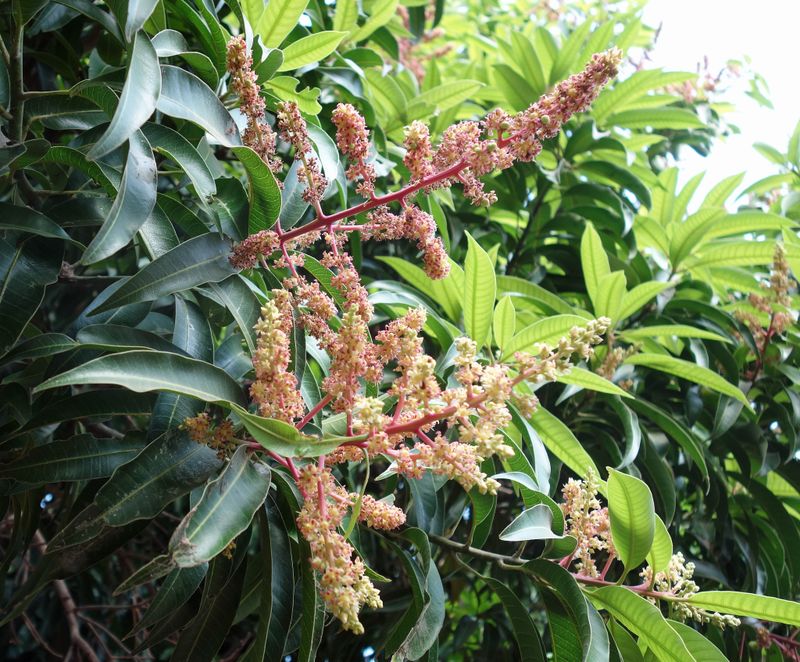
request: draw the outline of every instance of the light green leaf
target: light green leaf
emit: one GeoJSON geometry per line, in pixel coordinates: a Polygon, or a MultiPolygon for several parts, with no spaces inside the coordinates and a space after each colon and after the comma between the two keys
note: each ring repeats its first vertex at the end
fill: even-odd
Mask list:
{"type": "Polygon", "coordinates": [[[248,527],[259,507],[263,504],[270,486],[270,470],[266,464],[253,462],[246,446],[240,446],[233,455],[228,465],[219,477],[206,486],[197,504],[177,527],[169,543],[170,554],[179,567],[193,567],[209,561],[220,553],[243,531],[248,527]]]}
{"type": "Polygon", "coordinates": [[[623,320],[637,312],[653,298],[668,288],[673,287],[673,283],[667,282],[649,281],[638,285],[634,287],[624,295],[622,301],[618,314],[618,320],[623,320]]]}
{"type": "Polygon", "coordinates": [[[135,350],[100,357],[49,379],[35,387],[34,393],[70,385],[97,384],[115,384],[137,392],[158,391],[168,391],[195,397],[207,402],[243,403],[245,399],[241,387],[221,369],[202,361],[176,354],[143,350],[135,350]]]}
{"type": "Polygon", "coordinates": [[[171,117],[188,120],[201,127],[223,146],[230,147],[240,145],[241,141],[237,127],[231,115],[208,85],[192,73],[171,65],[161,65],[162,87],[156,109],[171,117]]]}
{"type": "Polygon", "coordinates": [[[679,324],[668,324],[666,325],[655,325],[638,327],[624,330],[619,333],[620,336],[630,340],[636,340],[644,338],[653,338],[669,336],[704,339],[730,343],[730,339],[712,332],[687,325],[679,324]]]}
{"type": "Polygon", "coordinates": [[[283,49],[284,61],[276,71],[280,72],[294,70],[322,60],[334,52],[347,33],[338,31],[322,31],[299,39],[283,49]]]}
{"type": "Polygon", "coordinates": [[[89,314],[95,314],[133,303],[153,300],[209,282],[217,282],[225,279],[235,272],[228,259],[230,252],[230,243],[218,234],[206,234],[191,239],[179,245],[147,265],[130,278],[101,305],[89,314]]]}
{"type": "Polygon", "coordinates": [[[490,257],[476,241],[467,232],[468,246],[464,271],[464,292],[463,303],[465,328],[468,334],[477,344],[480,349],[488,340],[492,322],[492,316],[496,293],[496,285],[494,268],[490,257]]]}
{"type": "Polygon", "coordinates": [[[139,229],[153,210],[156,200],[156,164],[149,144],[141,131],[135,131],[129,138],[127,159],[116,197],[107,217],[100,229],[82,256],[81,263],[85,265],[93,264],[110,256],[126,245],[139,229]]]}
{"type": "Polygon", "coordinates": [[[270,79],[266,84],[275,94],[279,98],[286,101],[292,101],[296,103],[302,112],[311,115],[317,115],[322,110],[318,100],[320,88],[305,88],[298,92],[297,88],[299,84],[298,79],[288,76],[277,76],[270,79]]]}
{"type": "Polygon", "coordinates": [[[265,162],[249,147],[244,146],[240,147],[234,147],[232,151],[245,167],[247,172],[249,185],[248,190],[250,205],[248,220],[248,233],[253,234],[271,227],[280,214],[281,204],[281,191],[273,174],[265,162]]]}
{"type": "Polygon", "coordinates": [[[647,561],[653,572],[655,574],[666,570],[673,553],[673,546],[672,541],[666,526],[661,518],[656,515],[653,543],[651,548],[647,555],[647,561]]]}
{"type": "Polygon", "coordinates": [[[485,84],[478,81],[468,80],[456,80],[446,82],[426,91],[415,97],[409,107],[409,114],[414,114],[413,108],[419,106],[431,106],[443,111],[458,105],[472,98],[485,84]]]}
{"type": "Polygon", "coordinates": [[[333,30],[340,31],[350,32],[356,26],[358,17],[358,7],[357,0],[338,0],[335,7],[335,11],[333,19],[333,30]]]}
{"type": "Polygon", "coordinates": [[[388,265],[394,270],[405,280],[421,292],[429,296],[441,306],[450,320],[456,322],[460,316],[464,277],[464,273],[458,265],[451,261],[449,275],[443,279],[437,280],[432,279],[419,267],[401,258],[395,257],[379,257],[378,259],[388,265]]]}
{"type": "Polygon", "coordinates": [[[725,178],[713,187],[706,196],[701,206],[722,207],[727,200],[741,184],[746,174],[743,172],[738,174],[725,178]]]}
{"type": "Polygon", "coordinates": [[[681,622],[669,619],[667,622],[677,633],[682,639],[687,648],[696,662],[726,662],[728,659],[711,640],[693,628],[681,622]]]}
{"type": "Polygon", "coordinates": [[[634,398],[631,394],[621,388],[609,380],[597,374],[583,368],[577,367],[572,367],[569,372],[560,375],[556,380],[560,383],[573,385],[599,392],[627,398],[634,398]]]}
{"type": "Polygon", "coordinates": [[[642,480],[609,468],[608,489],[608,498],[612,539],[620,559],[624,565],[627,573],[644,561],[653,544],[655,532],[655,514],[653,498],[648,486],[642,480]]]}
{"type": "Polygon", "coordinates": [[[771,263],[773,258],[775,245],[773,241],[754,241],[743,240],[737,241],[713,243],[701,249],[698,255],[686,265],[691,269],[702,267],[741,266],[767,265],[771,263]]]}
{"type": "Polygon", "coordinates": [[[746,617],[750,617],[770,622],[781,623],[800,628],[800,603],[775,597],[740,592],[726,591],[702,591],[689,598],[689,603],[699,608],[746,617]]]}
{"type": "Polygon", "coordinates": [[[592,223],[587,223],[581,239],[580,251],[582,268],[586,289],[595,308],[601,279],[610,273],[609,260],[600,238],[592,223]]]}
{"type": "Polygon", "coordinates": [[[625,364],[643,366],[664,372],[709,388],[738,400],[750,409],[750,404],[747,398],[741,390],[716,373],[708,369],[690,362],[670,356],[657,354],[644,353],[631,356],[625,360],[625,364]]]}
{"type": "Polygon", "coordinates": [[[516,542],[534,540],[560,539],[564,537],[552,531],[553,515],[549,507],[544,504],[538,504],[530,508],[526,509],[509,524],[499,535],[500,539],[507,542],[516,542]]]}
{"type": "Polygon", "coordinates": [[[553,316],[537,321],[518,332],[508,343],[500,360],[506,360],[518,351],[531,351],[536,343],[551,345],[556,343],[563,337],[569,334],[572,327],[586,325],[587,319],[575,315],[564,314],[553,316]]]}
{"type": "Polygon", "coordinates": [[[680,108],[646,108],[619,112],[611,116],[608,120],[607,124],[633,129],[644,129],[648,128],[657,129],[702,129],[706,126],[694,112],[680,108]]]}
{"type": "Polygon", "coordinates": [[[608,586],[590,592],[590,600],[609,612],[627,628],[638,636],[656,655],[659,660],[673,662],[685,662],[694,660],[680,636],[670,626],[657,607],[627,588],[619,586],[608,586]]]}
{"type": "Polygon", "coordinates": [[[322,438],[303,434],[292,425],[276,419],[265,418],[251,413],[241,407],[233,405],[232,409],[242,422],[250,434],[266,449],[277,453],[285,457],[317,457],[330,452],[347,440],[343,438],[328,436],[322,438]]]}
{"type": "MultiPolygon", "coordinates": [[[[261,38],[263,44],[269,48],[277,48],[296,25],[308,4],[308,0],[271,0],[260,16],[246,15],[254,30],[261,38]]],[[[257,3],[250,3],[252,5],[259,5],[257,3]]]]}
{"type": "Polygon", "coordinates": [[[398,0],[377,0],[373,4],[371,14],[364,24],[351,33],[349,37],[350,41],[359,42],[365,40],[379,28],[389,22],[396,13],[398,4],[398,0]]]}
{"type": "Polygon", "coordinates": [[[599,317],[604,316],[612,320],[612,323],[616,321],[619,313],[626,290],[626,278],[623,271],[615,271],[602,277],[599,281],[594,312],[599,317]]]}
{"type": "Polygon", "coordinates": [[[543,407],[539,407],[529,420],[533,427],[540,436],[546,447],[571,470],[580,476],[585,477],[591,468],[598,477],[600,473],[594,461],[568,427],[561,421],[543,407]]]}
{"type": "Polygon", "coordinates": [[[161,89],[161,77],[157,55],[145,32],[137,32],[131,52],[127,75],[117,107],[107,129],[87,153],[88,160],[95,160],[107,154],[128,140],[133,133],[143,125],[155,110],[161,89]]]}
{"type": "Polygon", "coordinates": [[[513,303],[510,296],[506,295],[501,298],[495,307],[493,319],[493,335],[495,344],[501,349],[506,346],[513,336],[515,330],[516,318],[516,314],[513,303]]]}

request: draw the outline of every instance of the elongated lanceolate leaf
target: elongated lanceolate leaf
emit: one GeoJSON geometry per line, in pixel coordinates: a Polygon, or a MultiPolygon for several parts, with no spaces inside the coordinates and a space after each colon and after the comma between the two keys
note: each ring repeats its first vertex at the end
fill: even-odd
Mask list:
{"type": "Polygon", "coordinates": [[[278,217],[281,209],[281,192],[273,174],[264,161],[249,147],[236,147],[232,150],[245,167],[248,175],[250,208],[248,220],[248,232],[252,234],[270,228],[278,217]]]}
{"type": "Polygon", "coordinates": [[[171,250],[144,267],[128,280],[103,303],[91,313],[96,314],[118,307],[134,303],[156,300],[160,297],[210,282],[217,282],[225,279],[235,272],[229,261],[231,247],[229,242],[218,234],[208,234],[190,239],[171,250]]]}
{"type": "Polygon", "coordinates": [[[611,530],[614,547],[628,572],[644,561],[652,546],[655,533],[655,514],[653,498],[648,486],[638,478],[610,469],[607,486],[611,530]]]}
{"type": "Polygon", "coordinates": [[[81,384],[115,384],[137,392],[158,391],[168,391],[191,396],[208,402],[243,403],[245,399],[241,387],[223,370],[205,362],[176,354],[154,351],[134,350],[100,357],[47,380],[34,389],[35,393],[53,388],[81,384]]]}
{"type": "Polygon", "coordinates": [[[173,534],[169,547],[173,560],[181,567],[192,567],[208,561],[221,552],[240,533],[248,527],[255,513],[263,503],[270,485],[270,473],[267,465],[254,462],[246,446],[240,446],[233,455],[229,464],[217,479],[207,485],[198,503],[181,523],[173,534]]]}
{"type": "Polygon", "coordinates": [[[108,128],[87,153],[88,160],[95,160],[107,154],[128,140],[134,132],[142,126],[155,110],[161,90],[161,76],[157,54],[146,34],[137,31],[130,56],[126,80],[117,106],[108,128]]]}
{"type": "Polygon", "coordinates": [[[468,233],[468,247],[464,271],[464,293],[463,298],[464,320],[466,331],[477,344],[479,349],[487,341],[491,327],[496,291],[495,273],[491,258],[468,233]]]}
{"type": "Polygon", "coordinates": [[[701,608],[739,616],[755,618],[770,622],[782,623],[796,627],[800,627],[800,603],[775,597],[730,591],[702,591],[688,599],[691,604],[701,608]]]}

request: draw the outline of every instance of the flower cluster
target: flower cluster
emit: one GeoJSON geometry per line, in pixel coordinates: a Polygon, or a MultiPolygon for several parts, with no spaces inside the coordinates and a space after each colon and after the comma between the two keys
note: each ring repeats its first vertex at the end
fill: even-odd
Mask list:
{"type": "Polygon", "coordinates": [[[564,501],[561,507],[565,518],[565,533],[575,537],[578,543],[572,557],[577,559],[576,569],[580,574],[590,577],[599,577],[595,556],[600,551],[606,552],[608,558],[612,558],[616,555],[611,538],[609,514],[607,507],[602,507],[597,497],[599,484],[597,475],[590,469],[585,480],[569,479],[562,489],[564,501]]]}
{"type": "Polygon", "coordinates": [[[340,103],[332,113],[332,120],[336,128],[336,142],[341,152],[350,160],[351,164],[346,173],[348,180],[352,181],[361,180],[356,190],[359,194],[365,197],[374,197],[374,182],[376,174],[373,166],[367,162],[369,154],[369,133],[364,119],[352,105],[340,103]]]}
{"type": "Polygon", "coordinates": [[[280,136],[295,149],[295,158],[299,159],[301,163],[298,173],[299,178],[305,178],[307,186],[303,194],[304,199],[317,207],[322,199],[328,183],[326,179],[322,174],[308,135],[307,124],[302,116],[298,106],[295,102],[282,102],[278,104],[276,117],[280,136]]]}
{"type": "Polygon", "coordinates": [[[240,111],[247,117],[247,126],[243,135],[243,143],[253,149],[265,162],[273,172],[278,173],[282,168],[282,161],[276,157],[276,135],[265,119],[265,102],[261,96],[256,74],[253,70],[253,62],[243,36],[232,37],[227,46],[227,69],[230,74],[231,87],[240,99],[240,111]]]}
{"type": "Polygon", "coordinates": [[[217,451],[218,457],[223,460],[234,448],[234,431],[232,423],[228,418],[216,424],[205,411],[195,416],[184,420],[181,426],[193,441],[206,445],[217,451]]]}
{"type": "Polygon", "coordinates": [[[700,623],[709,623],[723,629],[727,626],[738,627],[741,621],[735,616],[713,612],[697,607],[686,601],[692,596],[697,593],[699,589],[697,585],[692,579],[695,568],[694,563],[685,561],[683,554],[679,552],[672,556],[666,571],[657,573],[653,576],[652,570],[648,565],[640,575],[658,591],[682,599],[671,602],[674,609],[674,615],[682,621],[690,619],[700,623]]]}
{"type": "Polygon", "coordinates": [[[785,254],[785,250],[781,244],[776,244],[771,272],[769,281],[761,285],[767,293],[763,295],[751,294],[748,299],[751,306],[758,312],[768,316],[770,321],[767,329],[765,329],[756,313],[744,310],[736,311],[736,316],[747,325],[754,337],[759,347],[765,348],[772,336],[781,334],[796,321],[795,314],[791,310],[792,300],[790,294],[792,284],[791,271],[785,254]]]}
{"type": "Polygon", "coordinates": [[[261,310],[261,316],[255,328],[257,335],[257,344],[253,359],[255,378],[250,388],[250,393],[262,416],[288,421],[303,415],[304,409],[303,401],[297,386],[297,379],[289,370],[291,359],[289,335],[293,324],[290,305],[290,294],[284,290],[274,290],[272,300],[266,302],[261,310]]]}

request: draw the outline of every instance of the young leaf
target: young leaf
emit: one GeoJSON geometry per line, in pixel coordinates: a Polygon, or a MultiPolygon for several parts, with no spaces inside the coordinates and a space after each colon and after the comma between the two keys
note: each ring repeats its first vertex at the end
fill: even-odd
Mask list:
{"type": "Polygon", "coordinates": [[[648,486],[642,480],[609,468],[608,489],[608,500],[612,538],[619,557],[628,572],[644,561],[653,544],[655,532],[655,514],[653,498],[648,486]]]}
{"type": "Polygon", "coordinates": [[[603,393],[620,396],[625,398],[632,399],[632,395],[607,379],[599,375],[584,368],[576,367],[572,367],[569,372],[559,375],[557,379],[559,383],[572,385],[603,393]]]}
{"type": "Polygon", "coordinates": [[[342,39],[346,36],[346,32],[330,31],[322,31],[299,39],[283,49],[284,60],[282,64],[277,70],[278,72],[291,71],[322,60],[335,51],[342,39]]]}
{"type": "Polygon", "coordinates": [[[673,546],[671,538],[665,524],[661,518],[657,516],[655,518],[655,528],[653,542],[652,546],[647,556],[647,561],[655,574],[666,570],[673,553],[673,546]]]}
{"type": "Polygon", "coordinates": [[[796,627],[800,627],[800,603],[770,596],[730,591],[702,591],[690,597],[689,602],[693,605],[700,608],[745,617],[750,617],[770,622],[782,623],[796,627]]]}
{"type": "Polygon", "coordinates": [[[508,343],[514,335],[516,320],[516,314],[513,303],[510,296],[506,295],[501,298],[495,307],[493,319],[493,335],[495,344],[502,350],[508,343]]]}
{"type": "Polygon", "coordinates": [[[602,316],[610,318],[614,324],[618,319],[619,313],[626,290],[626,279],[623,271],[616,271],[600,278],[598,285],[598,289],[594,303],[594,312],[598,317],[602,316]]]}
{"type": "Polygon", "coordinates": [[[510,523],[499,535],[500,539],[507,542],[516,542],[534,540],[545,540],[563,538],[563,536],[554,533],[552,529],[553,517],[551,510],[547,505],[540,504],[525,510],[510,523]]]}
{"type": "Polygon", "coordinates": [[[508,343],[502,356],[502,360],[506,360],[518,351],[531,351],[535,343],[550,345],[554,344],[561,338],[567,335],[572,327],[586,325],[587,319],[576,315],[564,314],[549,317],[536,321],[515,334],[508,343]]]}
{"type": "Polygon", "coordinates": [[[587,223],[581,239],[580,251],[582,268],[586,289],[595,308],[601,280],[605,276],[611,273],[608,257],[599,236],[592,223],[587,223]]]}
{"type": "MultiPolygon", "coordinates": [[[[271,0],[267,6],[259,16],[254,15],[258,12],[249,13],[245,10],[247,17],[256,33],[260,36],[263,44],[269,48],[277,48],[295,26],[308,5],[308,0],[271,0]]],[[[264,6],[261,2],[247,3],[247,6],[264,6]]]]}
{"type": "Polygon", "coordinates": [[[657,354],[644,353],[627,357],[625,364],[642,366],[661,371],[698,384],[704,386],[742,402],[750,410],[750,404],[744,393],[721,376],[708,369],[690,362],[670,356],[657,354]]]}
{"type": "Polygon", "coordinates": [[[538,433],[549,450],[574,472],[581,476],[586,476],[590,468],[599,476],[600,474],[593,460],[567,426],[543,407],[539,407],[530,419],[530,423],[538,433]]]}

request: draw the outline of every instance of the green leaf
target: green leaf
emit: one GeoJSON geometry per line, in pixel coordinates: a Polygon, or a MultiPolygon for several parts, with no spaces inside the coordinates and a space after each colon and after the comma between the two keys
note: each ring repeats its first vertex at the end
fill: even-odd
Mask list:
{"type": "Polygon", "coordinates": [[[687,325],[679,324],[670,324],[668,325],[657,325],[643,326],[625,330],[619,333],[620,336],[629,340],[636,340],[644,338],[654,338],[670,336],[692,338],[699,338],[721,342],[730,343],[730,339],[712,332],[687,325]]]}
{"type": "Polygon", "coordinates": [[[248,412],[241,407],[233,405],[232,409],[241,420],[248,432],[266,449],[277,453],[285,457],[317,457],[330,452],[347,440],[339,437],[319,437],[303,434],[292,425],[276,419],[265,418],[248,412]]]}
{"type": "Polygon", "coordinates": [[[536,343],[547,345],[552,345],[556,343],[563,337],[567,336],[572,328],[576,326],[583,326],[588,322],[585,318],[570,314],[563,314],[549,317],[537,321],[518,332],[508,343],[502,355],[501,360],[505,360],[512,356],[519,351],[532,351],[536,343]]]}
{"type": "Polygon", "coordinates": [[[428,599],[423,606],[418,618],[397,653],[399,657],[414,660],[421,658],[436,642],[444,621],[446,596],[435,562],[429,559],[425,576],[424,591],[428,599]]]}
{"type": "Polygon", "coordinates": [[[516,542],[534,540],[540,540],[559,539],[564,537],[552,531],[553,515],[549,507],[543,504],[539,504],[525,510],[510,523],[499,535],[500,539],[507,542],[516,542]]]}
{"type": "Polygon", "coordinates": [[[607,586],[591,592],[590,599],[611,614],[627,628],[636,634],[656,655],[659,660],[678,662],[685,662],[693,659],[682,639],[663,617],[657,607],[627,588],[619,586],[607,586]]]}
{"type": "Polygon", "coordinates": [[[192,182],[198,195],[205,197],[216,195],[216,184],[207,164],[195,148],[183,135],[163,125],[151,123],[145,123],[141,129],[154,150],[168,157],[183,169],[192,182]]]}
{"type": "Polygon", "coordinates": [[[661,518],[657,516],[655,518],[655,528],[653,542],[652,546],[647,556],[647,561],[653,572],[655,574],[666,570],[673,554],[673,546],[672,541],[666,526],[661,518]]]}
{"type": "Polygon", "coordinates": [[[448,318],[452,321],[457,321],[461,311],[464,274],[458,266],[451,262],[451,268],[448,276],[440,280],[431,279],[421,268],[401,258],[380,256],[378,259],[391,267],[405,280],[417,289],[433,298],[444,310],[448,318]]]}
{"type": "Polygon", "coordinates": [[[153,12],[158,4],[158,0],[130,0],[127,4],[125,22],[125,37],[129,42],[134,36],[138,37],[141,33],[137,33],[144,25],[147,20],[153,12]]]}
{"type": "Polygon", "coordinates": [[[766,265],[772,263],[774,252],[774,243],[770,241],[756,241],[743,240],[735,241],[714,243],[702,248],[697,256],[686,264],[691,270],[700,267],[743,266],[766,265]]]}
{"type": "Polygon", "coordinates": [[[136,33],[129,61],[127,75],[117,107],[107,129],[87,153],[88,160],[95,160],[107,154],[127,141],[147,120],[154,113],[161,90],[161,74],[157,55],[147,35],[141,31],[136,33]]]}
{"type": "Polygon", "coordinates": [[[231,249],[230,243],[218,234],[206,234],[188,240],[147,265],[128,280],[101,305],[90,314],[95,314],[133,303],[149,301],[210,282],[222,281],[236,272],[228,260],[231,249]]]}
{"type": "Polygon", "coordinates": [[[63,245],[56,241],[34,237],[12,245],[4,239],[0,239],[0,356],[2,356],[16,344],[17,340],[27,324],[38,309],[43,299],[47,286],[57,280],[63,254],[63,245]]]}
{"type": "Polygon", "coordinates": [[[276,76],[268,81],[266,85],[281,99],[295,102],[303,113],[310,115],[318,115],[321,110],[321,106],[318,101],[320,90],[319,88],[305,88],[298,92],[297,89],[299,83],[298,79],[288,76],[276,76]]]}
{"type": "Polygon", "coordinates": [[[336,31],[322,31],[299,39],[283,49],[284,60],[282,64],[277,70],[278,72],[294,70],[322,60],[334,52],[347,33],[336,31]]]}
{"type": "Polygon", "coordinates": [[[497,277],[498,292],[503,293],[517,293],[534,299],[543,303],[557,313],[567,314],[571,314],[573,311],[572,307],[557,295],[540,286],[517,277],[501,275],[497,277]]]}
{"type": "Polygon", "coordinates": [[[693,628],[683,623],[671,619],[666,622],[678,633],[695,661],[698,662],[726,662],[728,659],[711,640],[693,628]]]}
{"type": "Polygon", "coordinates": [[[627,398],[633,398],[632,395],[604,377],[583,368],[577,367],[572,367],[569,372],[559,375],[557,379],[559,383],[572,385],[591,390],[627,398]]]}
{"type": "Polygon", "coordinates": [[[420,106],[431,106],[443,111],[456,106],[472,98],[485,85],[479,81],[467,80],[456,80],[443,83],[415,97],[409,107],[409,114],[413,114],[413,108],[420,106]]]}
{"type": "Polygon", "coordinates": [[[674,284],[670,282],[649,281],[638,285],[634,287],[624,295],[618,314],[619,321],[626,319],[640,310],[653,298],[665,290],[674,286],[674,284]]]}
{"type": "Polygon", "coordinates": [[[599,290],[599,286],[602,278],[611,273],[608,257],[599,236],[592,223],[588,222],[582,235],[580,248],[581,262],[586,289],[595,308],[599,290]]]}
{"type": "Polygon", "coordinates": [[[609,468],[608,489],[608,497],[611,533],[615,548],[628,573],[644,561],[653,544],[655,532],[655,513],[652,495],[647,485],[639,479],[609,468]]]}
{"type": "Polygon", "coordinates": [[[625,364],[642,366],[661,371],[701,385],[733,398],[741,402],[750,410],[750,404],[746,396],[738,388],[716,373],[711,370],[687,361],[670,356],[657,354],[643,353],[630,356],[625,360],[625,364]]]}
{"type": "Polygon", "coordinates": [[[154,518],[169,503],[205,482],[222,465],[215,452],[206,446],[193,441],[184,433],[162,435],[152,442],[130,461],[118,467],[109,480],[98,490],[93,503],[56,535],[48,545],[52,549],[82,544],[96,536],[106,526],[119,527],[138,520],[154,518]]]}
{"type": "Polygon", "coordinates": [[[248,194],[250,202],[248,221],[248,233],[253,234],[271,227],[280,214],[281,204],[281,192],[273,174],[265,162],[249,147],[235,147],[232,151],[245,167],[249,181],[248,194]]]}
{"type": "Polygon", "coordinates": [[[66,335],[59,333],[45,333],[26,340],[15,345],[13,349],[4,357],[4,363],[8,363],[33,358],[40,358],[49,356],[73,349],[77,346],[76,341],[66,335]]]}
{"type": "Polygon", "coordinates": [[[500,581],[491,577],[481,576],[481,580],[496,594],[502,603],[511,624],[519,650],[520,658],[523,662],[543,662],[546,658],[544,650],[538,631],[529,614],[527,608],[513,590],[500,581]]]}
{"type": "Polygon", "coordinates": [[[595,313],[598,317],[602,316],[607,317],[612,320],[612,323],[616,321],[619,313],[626,290],[626,280],[624,271],[615,271],[602,277],[598,283],[597,299],[594,309],[595,313]]]}
{"type": "Polygon", "coordinates": [[[71,239],[63,229],[48,217],[36,211],[24,206],[14,205],[4,202],[0,202],[0,229],[5,229],[23,232],[47,238],[60,239],[70,242],[80,247],[80,243],[71,239]]]}
{"type": "Polygon", "coordinates": [[[373,4],[369,18],[358,28],[349,35],[348,39],[354,42],[360,42],[366,39],[370,36],[378,29],[390,21],[396,12],[398,4],[398,0],[377,0],[373,4]]]}
{"type": "Polygon", "coordinates": [[[531,424],[549,450],[575,473],[582,477],[586,476],[591,468],[598,477],[600,473],[591,457],[566,425],[543,407],[539,407],[529,420],[531,424]]]}
{"type": "Polygon", "coordinates": [[[496,294],[496,285],[494,268],[490,257],[467,232],[468,246],[464,271],[464,294],[463,301],[465,329],[469,335],[477,344],[480,349],[488,340],[491,327],[493,310],[496,294]]]}
{"type": "Polygon", "coordinates": [[[34,448],[19,459],[0,468],[0,476],[15,479],[24,483],[41,484],[68,481],[89,480],[109,476],[116,467],[130,460],[143,449],[143,442],[138,438],[133,436],[122,439],[98,439],[88,434],[81,434],[68,439],[49,443],[34,448]]]}
{"type": "Polygon", "coordinates": [[[514,306],[510,296],[506,295],[501,298],[495,307],[493,319],[493,335],[495,344],[502,350],[509,342],[514,334],[516,322],[516,314],[514,306]]]}
{"type": "Polygon", "coordinates": [[[359,11],[358,8],[357,0],[341,0],[336,3],[333,21],[333,29],[336,31],[343,31],[350,32],[356,25],[359,11]]]}
{"type": "Polygon", "coordinates": [[[253,28],[254,32],[260,36],[263,44],[269,48],[277,48],[297,24],[308,4],[308,0],[271,0],[266,8],[259,14],[257,10],[259,5],[263,8],[263,2],[252,2],[245,4],[245,13],[253,28]]]}
{"type": "Polygon", "coordinates": [[[171,117],[187,120],[201,127],[222,145],[228,147],[233,147],[241,144],[239,133],[234,120],[213,91],[200,78],[189,72],[171,65],[161,65],[162,88],[157,105],[158,110],[171,117]]]}
{"type": "Polygon", "coordinates": [[[115,351],[122,349],[150,349],[158,351],[181,353],[179,348],[156,334],[122,325],[106,324],[87,325],[79,331],[76,337],[82,348],[93,348],[115,351]]]}
{"type": "Polygon", "coordinates": [[[679,108],[649,108],[643,109],[630,110],[616,113],[609,118],[608,124],[633,129],[672,129],[676,130],[685,129],[702,129],[706,127],[696,114],[688,110],[679,108]]]}
{"type": "Polygon", "coordinates": [[[241,387],[224,371],[208,363],[180,355],[154,351],[135,350],[100,357],[47,380],[35,387],[34,393],[70,385],[87,384],[115,384],[137,392],[144,392],[158,390],[188,395],[207,402],[244,403],[245,399],[241,387]]]}
{"type": "Polygon", "coordinates": [[[114,254],[131,240],[153,210],[156,200],[156,165],[151,148],[141,131],[135,131],[129,138],[127,159],[115,200],[102,226],[82,256],[81,263],[87,265],[98,262],[114,254]]]}
{"type": "Polygon", "coordinates": [[[314,571],[311,565],[310,551],[304,540],[301,546],[303,552],[300,559],[300,569],[301,577],[300,582],[301,590],[302,610],[300,620],[301,626],[300,647],[298,653],[298,662],[316,662],[316,653],[320,643],[324,626],[325,608],[318,591],[314,571]]]}
{"type": "Polygon", "coordinates": [[[206,486],[197,504],[177,527],[170,541],[169,552],[179,567],[193,567],[209,561],[221,552],[243,531],[247,528],[266,497],[270,483],[270,471],[266,464],[251,462],[250,452],[246,446],[240,446],[233,455],[228,465],[219,477],[206,486]]]}
{"type": "Polygon", "coordinates": [[[730,591],[702,591],[690,597],[688,601],[691,605],[704,609],[746,617],[750,617],[770,622],[781,623],[800,628],[800,603],[775,597],[730,591]]]}
{"type": "Polygon", "coordinates": [[[587,171],[593,174],[598,175],[601,179],[610,181],[627,190],[634,194],[644,207],[650,208],[652,204],[650,193],[648,189],[640,179],[631,173],[628,169],[620,167],[608,161],[586,161],[579,164],[580,170],[587,171]]]}
{"type": "Polygon", "coordinates": [[[251,354],[255,352],[256,342],[254,327],[260,316],[260,303],[256,295],[246,283],[241,275],[235,274],[218,283],[211,283],[210,288],[223,305],[231,312],[247,344],[251,354]]]}

